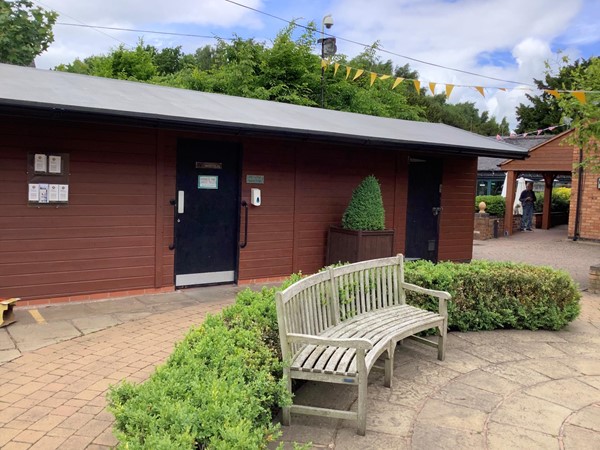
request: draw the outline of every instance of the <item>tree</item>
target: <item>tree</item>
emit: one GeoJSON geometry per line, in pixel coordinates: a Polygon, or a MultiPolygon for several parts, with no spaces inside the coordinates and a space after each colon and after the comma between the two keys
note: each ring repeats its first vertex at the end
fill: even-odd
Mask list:
{"type": "Polygon", "coordinates": [[[592,57],[583,64],[579,64],[572,69],[572,90],[593,91],[585,93],[585,103],[569,94],[561,95],[558,102],[564,116],[571,120],[574,131],[568,139],[568,142],[581,148],[584,152],[584,159],[583,164],[593,171],[600,171],[600,58],[592,57]]]}
{"type": "MultiPolygon", "coordinates": [[[[531,103],[531,105],[526,105],[522,103],[516,108],[517,118],[519,122],[515,133],[524,133],[547,128],[559,124],[563,115],[558,99],[550,93],[543,92],[539,95],[535,95],[525,94],[531,103]]],[[[572,64],[568,64],[568,58],[564,57],[562,61],[565,65],[559,69],[558,74],[553,74],[550,69],[550,65],[546,63],[547,71],[544,80],[533,80],[539,90],[572,90],[575,82],[575,75],[580,69],[584,69],[590,64],[590,60],[577,60],[572,64]]],[[[558,133],[563,130],[557,129],[554,133],[558,133]]]]}
{"type": "Polygon", "coordinates": [[[32,65],[35,57],[39,55],[47,49],[54,39],[52,28],[58,16],[55,11],[47,11],[40,7],[34,7],[32,2],[28,0],[16,0],[12,1],[0,0],[0,62],[4,63],[27,66],[32,65]]]}

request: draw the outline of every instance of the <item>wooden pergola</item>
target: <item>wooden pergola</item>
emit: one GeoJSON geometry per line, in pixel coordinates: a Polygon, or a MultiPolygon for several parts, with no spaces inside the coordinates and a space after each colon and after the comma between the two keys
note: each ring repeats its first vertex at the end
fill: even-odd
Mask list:
{"type": "Polygon", "coordinates": [[[551,201],[553,182],[558,175],[565,174],[571,174],[573,169],[573,147],[563,142],[564,138],[573,131],[569,130],[529,150],[526,160],[508,160],[500,164],[501,169],[507,173],[506,204],[504,221],[505,227],[505,233],[512,234],[513,212],[512,206],[516,196],[515,187],[516,180],[522,173],[539,173],[543,176],[545,184],[544,193],[544,201],[542,221],[542,229],[549,229],[551,225],[551,201]]]}

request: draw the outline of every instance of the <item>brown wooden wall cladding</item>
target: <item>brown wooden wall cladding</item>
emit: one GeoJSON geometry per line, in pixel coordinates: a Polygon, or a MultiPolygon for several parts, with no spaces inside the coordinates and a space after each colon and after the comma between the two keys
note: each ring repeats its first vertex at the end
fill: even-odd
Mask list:
{"type": "Polygon", "coordinates": [[[48,121],[21,121],[4,117],[0,125],[0,154],[2,161],[0,167],[0,296],[31,298],[62,296],[153,287],[155,274],[155,245],[156,136],[147,130],[78,124],[71,126],[48,121]],[[27,152],[68,152],[70,159],[70,193],[68,206],[57,208],[27,206],[27,152]]]}
{"type": "MultiPolygon", "coordinates": [[[[171,286],[174,280],[174,252],[168,248],[173,241],[174,207],[169,203],[175,196],[177,138],[224,139],[219,137],[188,133],[128,127],[3,118],[0,130],[0,297],[45,298],[171,286]],[[27,206],[27,152],[56,151],[68,153],[70,158],[69,205],[60,209],[27,206]]],[[[262,192],[262,207],[250,207],[247,247],[240,252],[239,280],[288,276],[292,272],[312,273],[324,266],[327,232],[330,225],[339,224],[352,192],[364,176],[374,174],[382,184],[387,228],[395,228],[395,252],[404,251],[406,214],[408,153],[327,145],[310,144],[252,138],[243,141],[242,198],[249,202],[250,187],[259,187],[262,192]],[[264,185],[246,184],[246,175],[264,175],[264,185]]],[[[447,159],[444,164],[441,231],[439,259],[470,259],[472,247],[472,211],[476,174],[476,158],[447,159]]],[[[241,233],[245,229],[241,214],[241,233]]]]}

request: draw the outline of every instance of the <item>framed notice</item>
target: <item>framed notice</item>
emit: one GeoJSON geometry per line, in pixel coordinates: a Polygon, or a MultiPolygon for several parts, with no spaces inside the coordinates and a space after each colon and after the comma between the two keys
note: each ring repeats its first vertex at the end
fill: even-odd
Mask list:
{"type": "Polygon", "coordinates": [[[64,153],[52,151],[36,151],[27,153],[27,205],[35,207],[63,207],[67,205],[69,201],[69,172],[70,168],[69,153],[64,153]]]}
{"type": "Polygon", "coordinates": [[[218,189],[218,176],[209,175],[199,175],[198,178],[198,189],[210,189],[214,190],[218,189]]]}

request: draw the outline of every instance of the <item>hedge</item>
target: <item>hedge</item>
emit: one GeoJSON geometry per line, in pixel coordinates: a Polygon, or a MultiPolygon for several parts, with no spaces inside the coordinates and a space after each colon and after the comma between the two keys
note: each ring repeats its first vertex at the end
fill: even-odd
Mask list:
{"type": "MultiPolygon", "coordinates": [[[[570,204],[571,188],[563,187],[555,188],[552,190],[551,211],[556,212],[569,213],[570,204]]],[[[534,205],[534,211],[539,213],[543,211],[544,197],[544,193],[542,192],[540,193],[536,193],[536,201],[534,205]]]]}
{"type": "Polygon", "coordinates": [[[486,203],[486,212],[492,215],[499,216],[503,217],[505,212],[505,198],[500,195],[490,196],[492,195],[485,195],[483,196],[477,196],[475,200],[475,211],[479,213],[479,203],[482,201],[486,203]]]}
{"type": "MultiPolygon", "coordinates": [[[[279,426],[272,423],[273,411],[291,402],[282,379],[282,368],[274,297],[277,290],[264,288],[257,292],[248,289],[238,294],[235,304],[223,310],[221,314],[207,317],[202,325],[189,331],[165,364],[157,368],[147,381],[138,385],[126,382],[110,388],[108,395],[109,407],[116,419],[115,426],[121,449],[263,449],[280,435],[279,426]]],[[[469,264],[441,263],[435,265],[427,261],[407,262],[405,272],[407,281],[426,287],[450,291],[453,297],[449,305],[449,329],[462,331],[504,328],[557,330],[576,318],[579,312],[579,293],[572,279],[565,272],[520,264],[477,261],[469,264]]],[[[437,299],[407,294],[409,303],[437,311],[437,299]]],[[[300,275],[292,275],[282,288],[300,279],[300,275]]]]}
{"type": "MultiPolygon", "coordinates": [[[[568,273],[548,267],[542,267],[506,262],[474,261],[468,264],[460,264],[445,262],[436,264],[426,261],[416,261],[406,265],[405,275],[407,281],[427,288],[449,291],[453,297],[448,307],[449,315],[449,329],[463,331],[493,330],[499,328],[559,330],[577,317],[580,310],[580,294],[573,280],[568,273]]],[[[419,296],[409,293],[407,302],[432,310],[437,310],[437,301],[429,297],[419,296]]]]}
{"type": "MultiPolygon", "coordinates": [[[[246,289],[237,296],[236,303],[218,315],[207,317],[202,325],[190,331],[175,349],[165,364],[159,367],[146,382],[137,385],[127,382],[111,388],[108,393],[109,407],[116,419],[115,425],[120,448],[135,449],[254,449],[263,448],[278,436],[278,427],[272,423],[272,411],[290,403],[290,399],[282,379],[282,371],[274,297],[276,289],[264,289],[258,293],[246,289]]],[[[295,275],[288,280],[286,286],[297,280],[299,276],[295,275]]]]}

